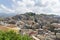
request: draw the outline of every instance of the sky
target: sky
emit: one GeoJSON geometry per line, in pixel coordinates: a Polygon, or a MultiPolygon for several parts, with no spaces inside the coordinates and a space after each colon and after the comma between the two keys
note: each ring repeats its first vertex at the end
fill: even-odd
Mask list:
{"type": "Polygon", "coordinates": [[[60,15],[60,0],[0,0],[0,13],[18,13],[19,14],[27,12],[33,12],[38,14],[42,13],[49,14],[55,14],[60,15]]]}

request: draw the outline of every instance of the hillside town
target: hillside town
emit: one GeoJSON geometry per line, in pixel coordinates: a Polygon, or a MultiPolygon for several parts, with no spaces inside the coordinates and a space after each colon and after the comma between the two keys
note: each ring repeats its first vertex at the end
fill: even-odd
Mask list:
{"type": "Polygon", "coordinates": [[[0,30],[6,31],[9,30],[13,30],[17,33],[20,33],[22,35],[26,34],[32,37],[33,39],[34,40],[60,40],[60,17],[57,17],[57,15],[51,15],[41,14],[37,14],[30,12],[29,13],[27,12],[28,13],[18,15],[11,17],[5,18],[2,20],[0,20],[0,30]]]}

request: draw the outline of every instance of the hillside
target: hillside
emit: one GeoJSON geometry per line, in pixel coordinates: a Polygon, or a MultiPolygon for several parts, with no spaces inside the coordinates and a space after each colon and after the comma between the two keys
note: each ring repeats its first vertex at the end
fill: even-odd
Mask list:
{"type": "Polygon", "coordinates": [[[11,20],[11,19],[19,21],[17,20],[36,20],[39,21],[37,20],[44,21],[52,21],[50,20],[55,21],[59,21],[60,17],[60,16],[51,14],[52,15],[42,14],[37,14],[30,12],[28,12],[24,14],[20,14],[12,17],[7,17],[6,20],[8,19],[11,20]]]}
{"type": "Polygon", "coordinates": [[[4,21],[7,21],[9,24],[10,20],[11,22],[16,23],[18,21],[24,21],[22,22],[26,23],[26,21],[33,21],[41,25],[45,25],[49,23],[49,24],[54,23],[60,23],[60,16],[56,15],[52,15],[51,13],[51,15],[43,14],[37,14],[30,12],[28,12],[24,14],[20,14],[12,17],[5,18],[4,21]]]}
{"type": "MultiPolygon", "coordinates": [[[[60,28],[60,16],[51,14],[51,15],[48,15],[48,14],[36,14],[36,13],[28,12],[23,14],[16,15],[11,17],[4,18],[2,21],[0,21],[0,25],[3,25],[3,26],[1,26],[1,29],[0,30],[4,30],[5,31],[6,27],[8,27],[8,29],[13,30],[16,32],[16,31],[23,35],[26,34],[32,37],[33,39],[36,39],[37,38],[37,39],[41,39],[42,40],[42,39],[45,40],[45,39],[49,39],[52,40],[54,38],[54,40],[57,38],[60,39],[60,36],[55,34],[58,33],[59,31],[56,32],[55,30],[57,28],[58,31],[58,28],[60,28]],[[58,37],[55,37],[58,36],[58,37]],[[16,30],[17,29],[17,30],[16,30]],[[50,37],[49,36],[50,36],[50,37]],[[48,37],[49,37],[49,38],[48,37]]],[[[60,29],[59,29],[60,30],[60,29]]],[[[28,39],[27,40],[28,40],[28,39]]]]}

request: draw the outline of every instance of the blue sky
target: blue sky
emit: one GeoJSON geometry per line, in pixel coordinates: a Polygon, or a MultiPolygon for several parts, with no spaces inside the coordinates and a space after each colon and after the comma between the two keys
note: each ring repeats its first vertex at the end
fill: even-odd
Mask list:
{"type": "Polygon", "coordinates": [[[28,12],[34,12],[39,14],[39,13],[52,14],[58,14],[59,16],[60,12],[60,0],[0,0],[0,13],[19,13],[17,14],[28,12]]]}
{"type": "Polygon", "coordinates": [[[14,3],[10,0],[0,0],[0,4],[2,4],[7,7],[11,8],[11,5],[14,3]]]}

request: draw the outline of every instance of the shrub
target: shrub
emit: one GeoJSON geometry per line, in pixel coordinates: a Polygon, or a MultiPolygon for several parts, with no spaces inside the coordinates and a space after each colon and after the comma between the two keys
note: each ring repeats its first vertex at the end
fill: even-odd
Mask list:
{"type": "Polygon", "coordinates": [[[35,16],[36,14],[32,12],[28,12],[25,14],[28,14],[30,16],[35,16]]]}
{"type": "Polygon", "coordinates": [[[0,31],[0,40],[32,40],[31,37],[30,37],[27,35],[22,35],[18,34],[13,31],[9,31],[5,32],[4,31],[0,31]]]}

